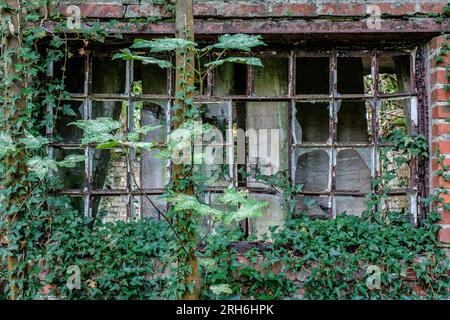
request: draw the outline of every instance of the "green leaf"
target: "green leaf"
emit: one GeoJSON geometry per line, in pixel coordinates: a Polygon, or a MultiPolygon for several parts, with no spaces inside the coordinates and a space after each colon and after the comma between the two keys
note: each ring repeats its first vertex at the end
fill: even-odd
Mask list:
{"type": "Polygon", "coordinates": [[[74,168],[78,162],[82,162],[86,160],[86,157],[83,155],[79,155],[73,154],[68,156],[62,161],[57,163],[57,164],[59,167],[70,168],[74,168]]]}
{"type": "Polygon", "coordinates": [[[172,64],[168,61],[146,56],[141,56],[133,54],[129,49],[123,49],[120,54],[119,52],[113,56],[113,61],[114,59],[135,60],[140,61],[144,64],[155,64],[159,66],[161,68],[171,68],[172,64]]]}
{"type": "Polygon", "coordinates": [[[173,51],[181,49],[191,49],[198,45],[194,42],[185,39],[179,38],[160,38],[162,39],[146,40],[140,39],[136,39],[131,48],[136,49],[150,49],[150,52],[155,53],[166,52],[173,51]]]}
{"type": "Polygon", "coordinates": [[[25,138],[20,139],[20,142],[24,145],[26,149],[38,149],[45,145],[49,143],[48,139],[44,137],[40,136],[38,136],[36,137],[28,133],[26,133],[25,136],[25,138]]]}
{"type": "Polygon", "coordinates": [[[225,34],[227,35],[220,36],[218,40],[219,42],[215,44],[209,46],[204,49],[207,50],[218,49],[229,50],[233,50],[250,51],[253,47],[259,46],[266,45],[262,40],[261,42],[262,37],[260,35],[254,36],[249,35],[245,34],[237,34],[233,35],[225,34]]]}
{"type": "Polygon", "coordinates": [[[84,132],[82,142],[82,144],[86,144],[95,143],[100,144],[108,142],[112,140],[116,140],[114,135],[111,132],[121,127],[121,123],[110,118],[106,117],[102,117],[92,120],[81,120],[68,124],[70,125],[74,125],[83,130],[84,132]]]}
{"type": "Polygon", "coordinates": [[[58,166],[56,161],[52,159],[47,157],[43,158],[36,156],[27,161],[27,164],[30,170],[31,171],[36,174],[39,179],[43,179],[47,175],[50,170],[57,170],[58,166]]]}
{"type": "Polygon", "coordinates": [[[4,132],[0,132],[0,156],[4,156],[15,150],[16,148],[14,144],[10,135],[10,134],[4,132]]]}
{"type": "Polygon", "coordinates": [[[212,285],[210,286],[210,290],[216,295],[220,295],[222,294],[229,295],[233,293],[231,289],[228,284],[220,284],[218,285],[212,285]]]}
{"type": "Polygon", "coordinates": [[[260,59],[259,58],[251,57],[231,57],[227,58],[218,60],[205,64],[205,67],[209,67],[211,66],[216,67],[221,65],[225,63],[235,63],[251,65],[256,66],[263,67],[263,65],[260,59]]]}

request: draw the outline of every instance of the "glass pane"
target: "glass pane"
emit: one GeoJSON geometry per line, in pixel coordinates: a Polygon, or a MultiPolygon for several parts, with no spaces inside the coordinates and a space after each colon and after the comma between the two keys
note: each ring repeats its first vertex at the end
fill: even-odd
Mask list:
{"type": "Polygon", "coordinates": [[[371,128],[371,106],[369,101],[357,100],[344,100],[338,103],[337,130],[337,142],[340,143],[346,142],[361,143],[366,143],[370,142],[372,129],[371,128]]]}
{"type": "Polygon", "coordinates": [[[296,103],[296,112],[294,121],[295,139],[296,139],[295,143],[308,143],[319,142],[326,143],[329,139],[329,129],[330,121],[329,102],[309,102],[305,103],[296,103]]]}
{"type": "Polygon", "coordinates": [[[286,96],[288,93],[288,58],[262,58],[261,60],[264,67],[254,67],[254,93],[259,96],[286,96]]]}
{"type": "Polygon", "coordinates": [[[329,58],[325,57],[315,58],[306,57],[304,58],[297,58],[296,63],[296,94],[329,94],[329,79],[330,75],[329,68],[329,58]]]}
{"type": "Polygon", "coordinates": [[[331,163],[331,150],[327,149],[301,148],[297,148],[294,152],[293,166],[295,182],[297,184],[303,184],[303,191],[313,191],[318,192],[329,191],[329,183],[331,163]]]}
{"type": "Polygon", "coordinates": [[[386,94],[403,93],[412,92],[411,88],[410,69],[410,55],[382,55],[378,61],[379,66],[378,87],[379,93],[386,94]]]}
{"type": "Polygon", "coordinates": [[[261,174],[270,175],[275,174],[280,171],[287,170],[288,146],[288,104],[285,102],[251,102],[247,104],[246,113],[246,119],[248,139],[248,165],[259,170],[261,174]]]}
{"type": "Polygon", "coordinates": [[[329,196],[296,196],[295,199],[297,201],[296,212],[302,212],[308,215],[313,218],[325,219],[331,217],[331,212],[330,208],[331,208],[329,201],[329,196]]]}
{"type": "Polygon", "coordinates": [[[161,68],[154,64],[143,64],[138,61],[134,61],[134,76],[132,90],[133,95],[146,94],[159,94],[164,95],[168,94],[167,89],[167,69],[161,68]]]}
{"type": "Polygon", "coordinates": [[[65,90],[70,93],[84,93],[85,77],[85,58],[83,57],[74,56],[67,59],[65,69],[64,71],[64,61],[62,60],[54,63],[53,72],[53,76],[55,80],[61,81],[64,73],[64,82],[65,90]]]}
{"type": "MultiPolygon", "coordinates": [[[[59,168],[55,175],[59,184],[61,189],[65,190],[70,189],[76,189],[80,190],[84,189],[85,183],[85,162],[83,161],[77,163],[74,168],[59,168]]],[[[65,149],[53,148],[53,156],[56,161],[63,161],[67,156],[71,155],[75,155],[84,156],[85,153],[83,149],[65,149]]]]}
{"type": "Polygon", "coordinates": [[[161,195],[151,195],[143,196],[145,195],[141,195],[133,197],[133,204],[134,216],[137,217],[147,218],[150,217],[156,219],[161,219],[159,212],[166,213],[167,209],[167,204],[165,200],[161,199],[161,195]]]}
{"type": "Polygon", "coordinates": [[[358,94],[371,93],[371,85],[372,81],[371,76],[371,57],[352,57],[338,58],[337,63],[337,91],[341,94],[358,94]]]}
{"type": "Polygon", "coordinates": [[[92,87],[93,93],[104,94],[121,94],[125,93],[126,79],[126,61],[118,59],[116,60],[112,60],[111,57],[93,57],[92,83],[92,87]]]}
{"type": "Polygon", "coordinates": [[[267,207],[263,209],[263,215],[257,218],[250,220],[250,232],[255,235],[261,240],[265,234],[270,237],[270,227],[279,226],[283,226],[285,222],[286,216],[285,208],[284,203],[282,196],[273,195],[269,194],[251,194],[250,198],[260,201],[265,201],[269,203],[267,207]]]}
{"type": "Polygon", "coordinates": [[[409,117],[406,115],[409,115],[411,104],[411,99],[395,99],[391,100],[382,100],[379,108],[378,117],[379,137],[380,141],[388,141],[392,139],[394,132],[399,132],[404,135],[408,134],[410,128],[409,117]]]}
{"type": "Polygon", "coordinates": [[[352,149],[338,149],[336,157],[336,189],[342,191],[369,192],[371,188],[371,173],[373,172],[372,159],[372,149],[366,148],[368,149],[358,148],[352,149]]]}
{"type": "Polygon", "coordinates": [[[336,209],[336,215],[343,214],[344,212],[348,215],[359,216],[361,216],[363,212],[367,210],[366,198],[360,197],[340,197],[338,196],[334,198],[336,209]]]}
{"type": "Polygon", "coordinates": [[[247,95],[247,85],[248,73],[247,66],[243,64],[225,63],[215,69],[214,74],[214,80],[215,84],[213,90],[213,95],[218,97],[222,96],[237,95],[247,95]]]}
{"type": "Polygon", "coordinates": [[[92,217],[101,217],[103,222],[115,222],[119,220],[125,221],[127,218],[127,209],[128,195],[122,196],[93,196],[91,202],[92,217]]]}
{"type": "Polygon", "coordinates": [[[387,214],[392,213],[396,213],[409,214],[410,212],[410,205],[409,200],[407,195],[400,195],[396,196],[390,196],[383,201],[381,206],[381,210],[382,212],[387,214]]]}
{"type": "Polygon", "coordinates": [[[92,184],[94,189],[123,190],[127,189],[127,169],[126,156],[121,153],[121,149],[95,149],[94,152],[92,164],[92,184]]]}
{"type": "Polygon", "coordinates": [[[121,125],[117,132],[122,134],[126,132],[127,112],[127,102],[123,101],[92,101],[92,119],[97,119],[103,117],[111,118],[116,121],[120,121],[121,125]]]}
{"type": "Polygon", "coordinates": [[[68,125],[71,123],[76,121],[81,120],[85,117],[85,101],[61,101],[60,106],[60,110],[54,113],[56,118],[54,127],[53,132],[55,140],[60,141],[67,143],[80,143],[83,136],[83,131],[74,125],[68,125]]]}
{"type": "MultiPolygon", "coordinates": [[[[162,144],[167,141],[167,101],[144,101],[134,102],[134,128],[140,128],[144,126],[160,126],[160,127],[150,131],[143,135],[141,135],[141,141],[162,144]]],[[[167,160],[165,159],[158,158],[159,150],[155,149],[156,150],[146,151],[141,155],[137,154],[137,160],[139,160],[141,167],[141,172],[139,172],[138,168],[134,167],[133,174],[138,181],[142,178],[141,188],[145,189],[160,188],[164,188],[167,182],[167,160]]]]}

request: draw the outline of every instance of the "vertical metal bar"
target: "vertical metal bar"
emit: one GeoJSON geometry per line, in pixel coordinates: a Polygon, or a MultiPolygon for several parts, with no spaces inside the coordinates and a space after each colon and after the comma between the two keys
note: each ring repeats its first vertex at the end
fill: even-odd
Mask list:
{"type": "Polygon", "coordinates": [[[331,207],[329,204],[328,214],[334,218],[336,217],[335,199],[336,181],[336,149],[335,151],[336,139],[337,133],[336,132],[338,117],[339,102],[336,99],[338,94],[337,91],[337,52],[333,50],[333,53],[330,59],[330,77],[329,81],[330,85],[330,93],[332,98],[331,100],[329,116],[329,142],[333,145],[329,151],[330,162],[329,171],[329,181],[328,185],[330,192],[330,196],[329,203],[331,203],[331,207]]]}
{"type": "Polygon", "coordinates": [[[247,68],[247,95],[248,97],[252,97],[254,94],[254,70],[253,66],[249,65],[247,68]]]}
{"type": "MultiPolygon", "coordinates": [[[[213,95],[214,83],[214,72],[213,70],[209,70],[207,76],[207,97],[209,98],[213,95]]],[[[212,58],[211,55],[208,55],[208,62],[212,62],[212,58]]]]}
{"type": "MultiPolygon", "coordinates": [[[[125,123],[125,130],[124,135],[126,136],[134,129],[133,116],[133,107],[131,104],[131,98],[133,75],[133,69],[134,65],[133,61],[128,60],[126,61],[125,90],[125,94],[127,98],[126,102],[125,123]]],[[[133,217],[132,216],[133,212],[132,211],[132,186],[131,171],[133,170],[132,165],[135,155],[133,150],[130,156],[125,159],[126,169],[126,188],[128,193],[127,198],[126,211],[126,221],[130,221],[133,217]]]]}

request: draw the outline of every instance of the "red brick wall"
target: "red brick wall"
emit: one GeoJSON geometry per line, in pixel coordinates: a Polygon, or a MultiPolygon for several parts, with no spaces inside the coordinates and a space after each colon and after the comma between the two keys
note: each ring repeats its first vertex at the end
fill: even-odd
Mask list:
{"type": "MultiPolygon", "coordinates": [[[[428,45],[429,54],[428,69],[429,82],[431,121],[431,130],[430,134],[433,153],[439,150],[441,154],[445,156],[443,165],[450,166],[450,122],[445,121],[450,117],[450,90],[446,90],[444,86],[449,83],[447,76],[448,73],[445,68],[449,60],[448,56],[442,56],[440,50],[443,44],[450,44],[450,38],[446,39],[446,36],[440,36],[431,40],[428,45]],[[435,59],[440,55],[445,60],[438,64],[435,59]]],[[[442,227],[438,235],[439,240],[447,244],[450,244],[450,211],[441,211],[441,221],[442,227]]],[[[432,188],[444,187],[450,192],[450,181],[444,181],[443,178],[436,175],[436,170],[441,170],[444,168],[438,162],[436,158],[432,158],[432,188]]],[[[446,194],[441,194],[445,203],[450,204],[450,193],[446,194]]]]}

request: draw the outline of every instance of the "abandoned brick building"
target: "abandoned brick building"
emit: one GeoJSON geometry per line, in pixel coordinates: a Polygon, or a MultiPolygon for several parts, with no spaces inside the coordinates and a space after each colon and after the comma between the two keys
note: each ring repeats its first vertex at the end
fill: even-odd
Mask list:
{"type": "MultiPolygon", "coordinates": [[[[264,68],[233,64],[224,65],[208,76],[201,99],[210,103],[204,119],[216,123],[223,131],[252,128],[279,129],[280,170],[288,172],[292,181],[305,186],[297,196],[299,208],[315,216],[332,218],[343,212],[359,216],[364,210],[366,197],[373,187],[370,179],[380,174],[381,160],[376,150],[395,127],[404,126],[409,134],[420,133],[427,137],[431,150],[446,153],[445,163],[450,165],[450,124],[445,122],[450,116],[450,108],[446,103],[450,96],[444,89],[445,70],[435,64],[434,59],[446,38],[440,34],[450,31],[449,21],[437,22],[436,18],[448,2],[440,0],[425,1],[355,0],[349,1],[269,0],[227,1],[195,0],[194,7],[196,41],[208,43],[215,40],[218,35],[239,33],[260,34],[267,45],[256,52],[264,64],[264,68]]],[[[158,198],[167,182],[169,163],[148,153],[137,166],[139,180],[133,182],[128,171],[125,158],[111,152],[80,146],[82,132],[67,124],[76,120],[109,116],[123,123],[123,130],[132,129],[131,115],[137,114],[141,124],[161,124],[160,128],[147,136],[146,141],[165,141],[170,118],[169,107],[174,97],[173,72],[134,61],[110,60],[119,49],[129,46],[132,39],[174,36],[174,27],[171,21],[152,21],[147,17],[171,17],[164,7],[145,0],[88,0],[82,1],[62,1],[59,8],[63,14],[69,14],[67,9],[71,4],[80,6],[83,25],[97,20],[106,25],[112,19],[117,20],[114,26],[123,33],[123,39],[100,44],[90,43],[83,54],[69,59],[67,85],[71,94],[68,102],[78,115],[64,117],[48,132],[62,137],[52,152],[59,160],[70,154],[86,154],[88,159],[76,168],[60,172],[66,193],[87,216],[106,212],[105,218],[112,221],[158,214],[135,189],[136,182],[163,208],[166,204],[158,198]]],[[[426,214],[427,206],[420,201],[442,182],[434,174],[439,168],[434,158],[397,168],[398,176],[392,183],[389,197],[382,206],[411,214],[411,221],[416,222],[426,214]]],[[[230,185],[248,188],[255,198],[271,201],[265,215],[248,223],[249,232],[260,234],[268,230],[269,225],[282,225],[285,215],[281,196],[257,182],[242,177],[238,170],[246,166],[233,157],[232,164],[227,166],[214,165],[202,169],[212,178],[204,202],[213,204],[219,192],[230,185]]],[[[442,212],[442,227],[438,238],[445,243],[450,243],[450,212],[442,212]]],[[[56,64],[48,75],[59,73],[56,64]]],[[[232,139],[226,148],[236,148],[232,139]]],[[[445,195],[445,201],[450,203],[450,195],[445,195]]]]}

